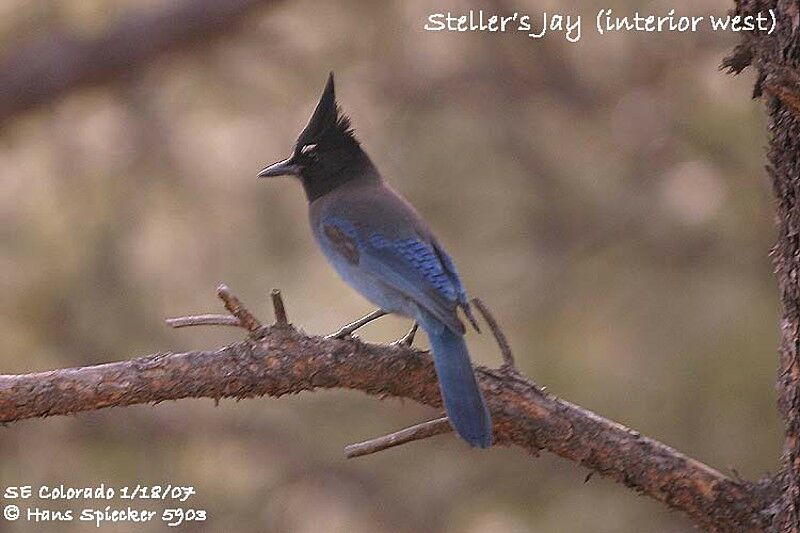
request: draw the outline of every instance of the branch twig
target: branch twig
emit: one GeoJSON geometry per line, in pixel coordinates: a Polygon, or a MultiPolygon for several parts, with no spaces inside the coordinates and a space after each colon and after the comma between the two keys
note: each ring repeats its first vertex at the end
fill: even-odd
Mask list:
{"type": "Polygon", "coordinates": [[[284,303],[279,289],[276,288],[271,291],[271,298],[273,305],[276,326],[284,327],[289,325],[284,303]]]}
{"type": "Polygon", "coordinates": [[[489,326],[496,340],[501,352],[504,363],[503,366],[510,370],[516,371],[516,366],[514,357],[506,336],[491,312],[485,304],[478,298],[473,298],[472,302],[480,312],[489,326]]]}
{"type": "Polygon", "coordinates": [[[242,326],[252,335],[259,336],[262,332],[264,327],[258,319],[244,307],[238,298],[232,293],[227,285],[222,284],[217,287],[217,295],[223,302],[226,308],[233,316],[237,318],[242,326]]]}
{"type": "Polygon", "coordinates": [[[421,423],[390,434],[366,441],[349,445],[344,448],[344,453],[347,458],[352,458],[364,456],[414,441],[420,440],[452,431],[448,418],[446,416],[421,423]]]}
{"type": "Polygon", "coordinates": [[[208,314],[196,315],[172,318],[165,319],[166,324],[174,329],[193,326],[209,326],[213,325],[226,326],[243,327],[241,322],[235,317],[227,315],[208,314]]]}
{"type": "MultiPolygon", "coordinates": [[[[233,316],[214,314],[194,315],[165,319],[166,324],[174,329],[193,326],[209,326],[214,325],[240,327],[245,329],[252,334],[260,334],[264,327],[256,317],[249,312],[224,283],[217,287],[217,294],[223,301],[225,306],[233,316]]],[[[280,290],[272,289],[271,295],[276,321],[274,325],[284,327],[289,325],[280,290]]]]}

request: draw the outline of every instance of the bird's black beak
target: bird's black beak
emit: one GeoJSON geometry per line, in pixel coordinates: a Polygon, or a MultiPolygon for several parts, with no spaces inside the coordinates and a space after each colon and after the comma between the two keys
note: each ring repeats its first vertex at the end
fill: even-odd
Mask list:
{"type": "Polygon", "coordinates": [[[300,167],[294,160],[293,156],[275,163],[266,167],[259,172],[258,177],[272,177],[288,175],[299,175],[300,167]]]}

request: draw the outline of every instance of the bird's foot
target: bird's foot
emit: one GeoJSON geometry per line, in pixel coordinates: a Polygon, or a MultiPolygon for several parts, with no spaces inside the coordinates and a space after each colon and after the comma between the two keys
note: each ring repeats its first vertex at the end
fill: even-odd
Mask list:
{"type": "Polygon", "coordinates": [[[325,336],[326,339],[341,339],[347,337],[351,337],[353,332],[362,327],[370,322],[387,314],[387,312],[381,309],[379,309],[355,321],[344,326],[336,332],[325,336]]]}
{"type": "Polygon", "coordinates": [[[418,323],[415,321],[410,330],[401,338],[394,342],[390,344],[392,346],[411,347],[418,329],[418,323]]]}

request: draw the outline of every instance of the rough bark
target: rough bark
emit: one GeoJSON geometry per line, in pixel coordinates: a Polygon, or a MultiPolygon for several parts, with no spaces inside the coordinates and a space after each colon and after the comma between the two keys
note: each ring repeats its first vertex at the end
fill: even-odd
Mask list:
{"type": "Polygon", "coordinates": [[[777,241],[771,251],[783,306],[777,387],[779,398],[778,403],[785,427],[785,440],[781,472],[779,476],[782,498],[776,505],[777,517],[771,528],[772,531],[800,532],[800,350],[800,244],[800,31],[800,9],[796,0],[765,1],[739,0],[736,4],[736,14],[745,16],[773,9],[778,21],[774,33],[754,32],[745,35],[742,42],[725,62],[724,66],[737,73],[749,66],[755,67],[758,75],[753,97],[765,99],[768,116],[769,140],[767,170],[772,181],[776,202],[777,241]]]}
{"type": "MultiPolygon", "coordinates": [[[[191,397],[242,398],[265,395],[276,397],[322,388],[342,388],[359,390],[372,395],[408,398],[429,406],[442,406],[431,358],[427,354],[403,347],[386,346],[308,336],[289,326],[258,326],[259,339],[228,345],[216,351],[158,354],[121,362],[32,374],[0,376],[0,422],[67,414],[107,407],[159,402],[191,397]]],[[[496,442],[501,445],[516,445],[534,454],[543,448],[598,472],[687,514],[698,526],[717,531],[761,531],[769,521],[769,486],[731,478],[656,441],[545,392],[506,366],[499,370],[480,368],[476,371],[494,418],[496,442]]]]}

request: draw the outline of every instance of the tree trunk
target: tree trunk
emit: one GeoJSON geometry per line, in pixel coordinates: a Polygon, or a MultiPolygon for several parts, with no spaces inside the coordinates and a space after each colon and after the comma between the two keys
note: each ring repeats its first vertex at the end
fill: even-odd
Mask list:
{"type": "Polygon", "coordinates": [[[771,178],[776,199],[778,238],[771,252],[778,281],[783,309],[780,326],[781,336],[777,384],[779,408],[785,424],[785,440],[781,470],[776,479],[781,496],[774,506],[776,516],[770,530],[800,532],[800,363],[798,345],[800,341],[800,191],[800,76],[797,69],[800,64],[799,9],[797,0],[782,0],[763,3],[751,0],[737,0],[736,14],[744,16],[765,13],[771,9],[777,23],[773,32],[755,32],[744,35],[743,41],[725,61],[724,66],[737,73],[750,65],[756,69],[758,76],[753,97],[763,97],[767,104],[769,137],[767,171],[771,178]]]}

